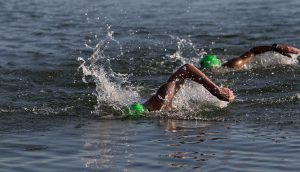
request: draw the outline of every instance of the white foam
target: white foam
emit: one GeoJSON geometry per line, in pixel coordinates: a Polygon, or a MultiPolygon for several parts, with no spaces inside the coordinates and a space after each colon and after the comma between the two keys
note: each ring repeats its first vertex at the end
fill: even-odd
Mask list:
{"type": "MultiPolygon", "coordinates": [[[[111,58],[105,54],[105,49],[107,48],[109,41],[115,41],[119,45],[121,44],[113,38],[113,31],[108,31],[107,38],[98,42],[98,43],[94,48],[90,46],[86,45],[88,49],[89,48],[93,48],[93,54],[89,58],[85,60],[81,57],[78,57],[78,61],[82,62],[78,69],[81,69],[83,73],[83,79],[82,77],[83,82],[88,83],[87,77],[91,77],[92,81],[96,84],[95,92],[94,94],[97,98],[98,105],[94,108],[97,112],[103,103],[113,105],[114,108],[119,109],[121,106],[130,104],[139,100],[141,98],[135,88],[130,85],[128,81],[128,74],[122,74],[116,73],[111,69],[110,60],[111,58]]],[[[120,47],[121,54],[123,53],[120,47]]]]}
{"type": "Polygon", "coordinates": [[[174,101],[174,105],[179,109],[187,109],[196,108],[200,106],[209,105],[215,106],[221,108],[225,108],[228,104],[228,102],[222,101],[217,98],[214,96],[206,89],[201,85],[191,81],[188,81],[181,89],[177,94],[175,97],[174,101]]]}
{"type": "Polygon", "coordinates": [[[269,52],[263,53],[255,56],[251,63],[250,63],[245,67],[248,69],[260,67],[264,67],[276,65],[280,64],[285,65],[295,65],[298,63],[297,56],[298,55],[292,55],[292,58],[288,57],[276,52],[270,51],[269,52]]]}
{"type": "Polygon", "coordinates": [[[208,54],[202,49],[200,50],[196,48],[196,47],[190,39],[185,39],[169,35],[171,38],[177,41],[177,49],[173,54],[169,54],[165,55],[170,59],[173,60],[177,60],[181,61],[182,64],[189,63],[197,64],[199,61],[199,57],[205,54],[208,54]],[[193,54],[197,57],[188,57],[190,58],[184,57],[185,52],[190,52],[188,53],[193,54]]]}

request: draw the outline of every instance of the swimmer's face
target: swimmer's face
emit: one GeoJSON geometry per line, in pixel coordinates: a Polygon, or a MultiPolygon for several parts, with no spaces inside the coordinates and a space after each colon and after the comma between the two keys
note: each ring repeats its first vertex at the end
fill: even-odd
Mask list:
{"type": "Polygon", "coordinates": [[[201,69],[208,69],[217,68],[221,67],[221,63],[219,59],[218,59],[216,55],[210,54],[206,54],[208,55],[204,55],[200,60],[201,69]]]}

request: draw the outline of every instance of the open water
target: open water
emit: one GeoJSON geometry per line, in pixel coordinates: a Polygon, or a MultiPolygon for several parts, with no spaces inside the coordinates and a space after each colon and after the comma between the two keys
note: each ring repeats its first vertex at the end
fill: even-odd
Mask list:
{"type": "Polygon", "coordinates": [[[0,156],[0,171],[144,171],[300,171],[300,75],[297,57],[290,59],[272,52],[258,56],[245,70],[236,71],[224,69],[204,71],[215,83],[231,88],[236,96],[235,102],[229,104],[218,100],[212,96],[200,86],[189,82],[177,96],[175,102],[179,110],[172,112],[154,112],[139,120],[121,120],[121,108],[126,105],[149,98],[156,90],[179,67],[187,62],[196,64],[203,53],[216,53],[223,62],[240,55],[254,46],[281,43],[287,44],[300,48],[300,2],[296,0],[283,1],[279,0],[229,0],[225,1],[217,0],[155,0],[151,1],[115,0],[90,1],[74,0],[10,0],[0,2],[0,156]]]}

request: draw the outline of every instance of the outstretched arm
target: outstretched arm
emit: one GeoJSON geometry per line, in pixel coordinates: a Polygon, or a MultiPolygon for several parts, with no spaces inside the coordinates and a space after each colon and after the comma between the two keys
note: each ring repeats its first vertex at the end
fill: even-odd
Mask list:
{"type": "Polygon", "coordinates": [[[234,100],[234,96],[231,90],[227,88],[225,88],[219,87],[210,80],[206,75],[193,65],[191,64],[186,64],[181,67],[174,73],[171,75],[167,82],[160,87],[154,96],[151,97],[148,101],[144,103],[144,106],[150,111],[166,109],[172,109],[172,105],[173,99],[176,93],[177,93],[184,83],[186,79],[190,79],[204,86],[208,91],[221,100],[228,101],[230,102],[234,100]]]}
{"type": "Polygon", "coordinates": [[[228,101],[232,101],[234,97],[227,94],[223,94],[224,88],[219,87],[214,83],[201,71],[198,68],[191,64],[186,64],[181,67],[174,73],[172,74],[168,80],[168,83],[171,82],[175,83],[175,95],[177,92],[181,87],[184,83],[186,79],[190,79],[202,85],[212,94],[217,97],[221,100],[228,101]]]}
{"type": "Polygon", "coordinates": [[[243,68],[246,64],[250,63],[254,56],[256,55],[270,51],[274,51],[279,53],[288,57],[291,57],[291,54],[300,54],[300,50],[294,47],[286,45],[280,44],[274,44],[271,46],[261,46],[255,47],[251,49],[247,52],[240,56],[241,57],[234,58],[230,60],[224,64],[222,65],[230,68],[239,69],[243,68]]]}

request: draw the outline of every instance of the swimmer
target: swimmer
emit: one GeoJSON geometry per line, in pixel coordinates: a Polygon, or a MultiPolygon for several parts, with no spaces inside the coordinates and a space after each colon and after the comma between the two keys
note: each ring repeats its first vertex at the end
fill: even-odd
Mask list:
{"type": "Polygon", "coordinates": [[[157,92],[148,100],[144,104],[135,103],[129,107],[130,113],[131,114],[140,116],[140,114],[146,111],[154,111],[167,110],[165,111],[176,109],[173,105],[173,98],[183,85],[185,83],[186,79],[190,79],[204,86],[211,94],[215,96],[219,99],[224,101],[233,102],[234,98],[233,92],[228,88],[218,86],[213,82],[200,70],[192,64],[186,64],[181,66],[178,70],[171,75],[165,84],[161,85],[157,92]]]}
{"type": "MultiPolygon", "coordinates": [[[[300,55],[300,50],[294,47],[282,44],[274,44],[271,46],[258,46],[251,49],[247,52],[246,52],[239,57],[235,58],[232,59],[220,66],[224,66],[229,68],[238,69],[243,69],[245,66],[246,65],[250,63],[255,56],[269,51],[274,51],[279,53],[290,58],[292,57],[291,54],[300,55]]],[[[215,67],[213,66],[209,66],[208,64],[208,68],[215,67]]],[[[206,68],[206,66],[202,66],[202,68],[206,68]]]]}

